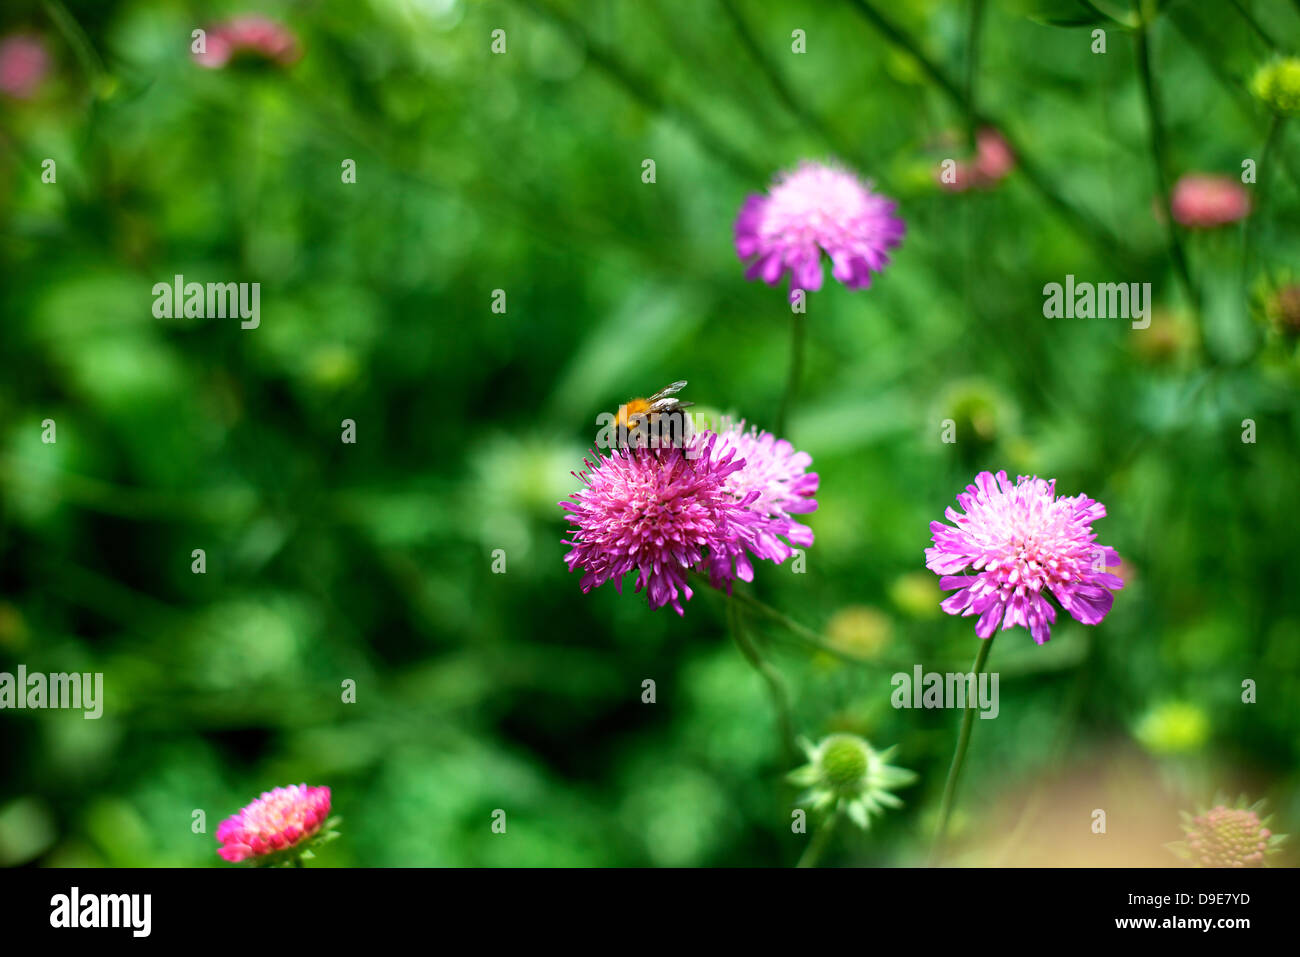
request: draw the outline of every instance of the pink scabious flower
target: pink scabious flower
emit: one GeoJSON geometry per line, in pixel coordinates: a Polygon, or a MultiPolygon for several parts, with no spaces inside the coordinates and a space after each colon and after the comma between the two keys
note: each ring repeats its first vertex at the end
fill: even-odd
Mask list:
{"type": "Polygon", "coordinates": [[[636,592],[645,591],[652,610],[670,603],[680,616],[683,612],[682,599],[689,600],[694,593],[686,582],[686,572],[704,562],[706,551],[727,551],[754,546],[760,516],[747,507],[759,494],[756,490],[739,499],[727,486],[727,479],[746,464],[731,450],[715,454],[716,432],[698,433],[686,448],[619,448],[610,454],[598,453],[596,461],[584,460],[587,469],[575,474],[586,486],[560,503],[573,527],[564,543],[572,547],[564,558],[570,570],[583,569],[581,587],[584,593],[609,581],[621,592],[624,574],[637,570],[636,592]]]}
{"type": "Polygon", "coordinates": [[[795,450],[790,442],[753,427],[746,429],[743,421],[719,433],[712,454],[720,458],[734,456],[744,461],[744,467],[731,473],[725,481],[726,490],[759,518],[751,543],[738,542],[711,551],[709,564],[711,579],[715,586],[734,577],[747,581],[752,580],[752,566],[745,549],[758,558],[771,560],[779,564],[792,554],[791,545],[806,547],[813,545],[813,530],[790,517],[815,511],[818,505],[813,497],[819,485],[819,475],[806,471],[813,461],[808,453],[795,450]]]}
{"type": "Polygon", "coordinates": [[[952,182],[944,182],[941,173],[940,183],[946,189],[953,192],[962,192],[972,188],[987,189],[993,187],[1013,171],[1016,162],[1014,153],[1002,134],[992,127],[983,127],[976,134],[976,154],[974,162],[960,161],[955,164],[955,176],[952,182]]]}
{"type": "Polygon", "coordinates": [[[26,34],[13,34],[0,39],[0,92],[17,99],[30,99],[36,93],[49,71],[50,59],[43,41],[37,36],[26,34]]]}
{"type": "Polygon", "coordinates": [[[226,861],[237,862],[273,854],[295,846],[316,834],[329,816],[331,804],[330,787],[309,787],[304,784],[274,788],[220,824],[215,837],[221,845],[217,853],[226,861]]]}
{"type": "Polygon", "coordinates": [[[258,15],[247,15],[233,18],[207,29],[204,52],[194,54],[195,61],[201,66],[214,69],[224,67],[237,56],[248,55],[282,66],[296,61],[301,54],[297,39],[287,28],[268,18],[258,15]]]}
{"type": "Polygon", "coordinates": [[[905,221],[893,214],[897,204],[873,192],[870,186],[845,168],[805,160],[792,172],[779,175],[766,195],[752,193],[743,204],[734,226],[736,252],[741,260],[749,263],[746,279],[760,278],[774,286],[788,273],[790,278],[790,296],[792,301],[800,290],[820,290],[824,276],[821,255],[824,250],[833,263],[832,276],[852,290],[870,287],[873,272],[881,272],[890,260],[886,251],[900,244],[905,232],[905,221]]]}
{"type": "Polygon", "coordinates": [[[934,547],[926,549],[926,566],[940,576],[942,590],[958,590],[940,604],[947,614],[977,615],[976,632],[981,639],[991,638],[1000,622],[1004,630],[1018,625],[1027,628],[1037,644],[1047,643],[1057,613],[1047,597],[1049,592],[1077,620],[1090,626],[1099,623],[1112,608],[1113,591],[1123,587],[1123,580],[1105,570],[1121,563],[1114,548],[1094,544],[1093,522],[1107,515],[1105,506],[1084,495],[1056,498],[1055,482],[1022,475],[1013,486],[1004,470],[995,476],[985,470],[956,498],[964,513],[947,508],[944,515],[953,525],[931,522],[934,547]],[[974,568],[975,575],[956,574],[974,568]]]}
{"type": "Polygon", "coordinates": [[[979,176],[989,183],[994,183],[1006,177],[1015,168],[1016,160],[1015,155],[1010,145],[1002,134],[993,127],[981,128],[977,134],[977,146],[976,169],[979,176]]]}
{"type": "Polygon", "coordinates": [[[1249,214],[1251,207],[1249,192],[1234,178],[1230,176],[1194,173],[1182,176],[1173,187],[1170,198],[1170,211],[1175,221],[1184,227],[1198,229],[1211,229],[1239,221],[1249,214]]]}

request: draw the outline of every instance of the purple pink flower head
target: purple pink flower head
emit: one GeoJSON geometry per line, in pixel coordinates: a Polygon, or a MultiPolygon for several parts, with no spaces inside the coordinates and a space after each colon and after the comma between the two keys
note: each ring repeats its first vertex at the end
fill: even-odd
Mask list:
{"type": "Polygon", "coordinates": [[[218,854],[229,863],[264,857],[292,848],[314,836],[327,820],[331,805],[331,796],[329,787],[309,787],[304,784],[277,788],[264,794],[219,825],[215,836],[219,844],[218,854]]]}
{"type": "Polygon", "coordinates": [[[735,244],[738,257],[749,264],[746,277],[775,285],[788,274],[792,301],[799,290],[817,291],[823,283],[822,251],[831,258],[833,277],[852,290],[870,286],[873,272],[880,273],[889,262],[887,251],[901,244],[906,223],[894,214],[896,203],[873,192],[870,185],[839,165],[805,161],[792,172],[780,174],[766,194],[753,194],[746,199],[735,222],[735,244]]]}
{"type": "Polygon", "coordinates": [[[43,41],[37,36],[19,33],[0,38],[0,92],[17,99],[30,99],[35,95],[48,73],[50,65],[50,58],[43,41]]]}
{"type": "Polygon", "coordinates": [[[1182,176],[1173,187],[1170,198],[1170,209],[1173,219],[1183,227],[1195,229],[1210,229],[1230,224],[1246,217],[1251,211],[1250,196],[1241,183],[1231,176],[1193,173],[1182,176]]]}
{"type": "Polygon", "coordinates": [[[715,457],[723,457],[732,452],[744,461],[744,467],[728,476],[725,485],[735,501],[759,517],[752,538],[742,549],[726,546],[711,551],[709,567],[714,586],[730,579],[734,559],[735,575],[745,581],[752,580],[752,567],[746,549],[756,557],[780,564],[793,553],[791,546],[811,546],[814,539],[812,529],[790,517],[815,511],[818,505],[813,497],[818,488],[819,475],[807,471],[812,459],[808,453],[795,450],[790,442],[753,427],[746,429],[743,421],[720,432],[712,450],[715,457]]]}
{"type": "Polygon", "coordinates": [[[781,562],[792,553],[787,542],[811,545],[812,531],[789,516],[814,510],[817,475],[805,473],[811,458],[767,434],[737,426],[720,433],[706,431],[695,434],[684,448],[618,448],[585,460],[586,470],[576,474],[585,486],[560,504],[573,528],[564,543],[571,547],[564,559],[571,572],[581,568],[583,593],[611,581],[620,593],[625,574],[636,570],[636,591],[645,590],[651,609],[671,605],[680,615],[693,593],[685,577],[693,568],[707,572],[714,587],[729,586],[733,579],[753,580],[751,556],[781,562]]]}
{"type": "Polygon", "coordinates": [[[235,57],[246,56],[283,66],[296,61],[302,53],[295,35],[281,24],[260,15],[247,15],[233,18],[213,26],[206,31],[205,51],[193,54],[198,65],[214,69],[224,67],[235,57]]]}
{"type": "Polygon", "coordinates": [[[997,628],[1026,627],[1037,644],[1047,643],[1057,613],[1048,599],[1049,594],[1078,621],[1090,625],[1100,623],[1112,608],[1113,591],[1123,587],[1123,580],[1105,569],[1120,565],[1120,558],[1113,548],[1096,544],[1091,524],[1106,515],[1105,506],[1084,495],[1057,498],[1054,480],[1021,476],[1013,486],[1003,470],[995,476],[985,470],[956,498],[964,513],[949,507],[944,515],[953,525],[931,522],[934,547],[926,549],[926,566],[941,577],[940,588],[956,591],[940,604],[946,613],[977,617],[976,634],[987,640],[997,628]]]}

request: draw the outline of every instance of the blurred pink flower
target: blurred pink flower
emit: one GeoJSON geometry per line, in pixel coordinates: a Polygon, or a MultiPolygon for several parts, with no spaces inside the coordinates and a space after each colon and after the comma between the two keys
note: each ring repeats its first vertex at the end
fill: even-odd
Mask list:
{"type": "Polygon", "coordinates": [[[193,54],[197,64],[209,68],[222,68],[239,55],[249,55],[281,65],[292,63],[300,57],[301,50],[294,34],[281,24],[260,15],[245,15],[216,24],[206,30],[205,52],[193,54]]]}
{"type": "Polygon", "coordinates": [[[976,133],[976,156],[974,162],[957,161],[955,165],[955,177],[953,182],[945,182],[940,171],[940,185],[951,192],[962,192],[972,188],[986,189],[994,186],[1008,175],[1015,168],[1016,160],[1013,152],[1002,134],[992,127],[983,127],[976,133]]]}
{"type": "Polygon", "coordinates": [[[331,805],[331,793],[329,787],[309,787],[304,784],[274,788],[220,824],[215,836],[219,844],[218,854],[227,861],[240,862],[250,858],[267,856],[292,847],[315,835],[328,818],[331,805]]]}
{"type": "Polygon", "coordinates": [[[870,185],[849,171],[836,165],[804,161],[792,172],[780,174],[766,194],[751,194],[745,201],[734,225],[735,247],[740,259],[749,263],[746,279],[760,278],[772,286],[789,275],[791,300],[799,290],[820,290],[824,277],[822,251],[831,258],[833,277],[851,289],[869,288],[873,272],[881,272],[890,260],[886,251],[901,244],[905,231],[905,221],[893,214],[897,204],[873,192],[870,185]]]}
{"type": "Polygon", "coordinates": [[[1251,205],[1249,193],[1234,177],[1223,175],[1191,173],[1180,178],[1172,189],[1170,200],[1171,214],[1176,222],[1187,228],[1211,229],[1238,221],[1249,215],[1251,205]]]}
{"type": "Polygon", "coordinates": [[[995,182],[1007,176],[1015,167],[1015,156],[1010,146],[1000,132],[993,128],[989,127],[980,130],[977,135],[977,151],[976,170],[978,175],[988,182],[995,182]]]}
{"type": "Polygon", "coordinates": [[[1055,481],[1021,476],[1013,486],[1003,470],[995,476],[985,470],[957,499],[965,514],[948,507],[944,515],[953,525],[931,522],[934,547],[926,549],[926,566],[940,576],[942,590],[958,590],[940,604],[947,614],[977,615],[976,632],[980,638],[989,639],[997,628],[1026,627],[1037,644],[1047,643],[1057,613],[1046,597],[1049,591],[1066,611],[1083,624],[1097,624],[1110,612],[1114,591],[1123,587],[1123,580],[1105,569],[1120,565],[1119,555],[1109,546],[1096,545],[1091,523],[1107,515],[1105,506],[1084,495],[1056,498],[1055,481]],[[973,568],[975,575],[957,574],[973,568]]]}
{"type": "Polygon", "coordinates": [[[50,58],[43,41],[39,37],[28,34],[13,34],[0,39],[0,92],[17,99],[29,99],[35,94],[49,72],[50,58]]]}

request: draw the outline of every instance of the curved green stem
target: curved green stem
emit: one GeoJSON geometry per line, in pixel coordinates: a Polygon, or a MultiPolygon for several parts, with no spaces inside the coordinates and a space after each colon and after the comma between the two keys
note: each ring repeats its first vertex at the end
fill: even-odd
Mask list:
{"type": "Polygon", "coordinates": [[[1255,193],[1250,216],[1246,220],[1244,226],[1242,260],[1242,289],[1243,302],[1248,298],[1249,288],[1249,276],[1255,235],[1259,232],[1258,223],[1266,194],[1266,187],[1272,156],[1281,137],[1283,118],[1279,115],[1275,115],[1271,122],[1263,150],[1256,168],[1257,172],[1255,193]]]}
{"type": "Polygon", "coordinates": [[[585,49],[588,60],[630,95],[648,108],[671,117],[705,149],[743,178],[753,181],[762,180],[768,172],[732,146],[705,117],[705,113],[696,109],[688,100],[670,97],[659,89],[651,74],[638,70],[623,58],[617,44],[605,44],[587,30],[583,20],[544,0],[513,0],[517,4],[548,20],[569,36],[579,47],[585,49]]]}
{"type": "MultiPolygon", "coordinates": [[[[1126,264],[1133,258],[1128,244],[1085,209],[1077,206],[1058,190],[1059,176],[1050,176],[1040,169],[1030,153],[1001,118],[983,110],[975,110],[975,118],[980,124],[995,127],[1007,142],[1016,158],[1019,175],[1070,227],[1092,244],[1101,257],[1118,267],[1126,264]]],[[[967,106],[965,90],[947,71],[925,53],[915,40],[878,10],[869,0],[849,0],[849,4],[892,45],[912,57],[943,94],[960,110],[967,106]]]]}
{"type": "Polygon", "coordinates": [[[802,868],[808,868],[815,867],[825,850],[841,816],[842,812],[837,809],[826,820],[820,828],[816,831],[795,867],[802,868]]]}
{"type": "Polygon", "coordinates": [[[743,604],[786,629],[802,643],[846,661],[864,664],[869,662],[838,649],[828,640],[821,635],[753,596],[737,591],[727,597],[743,604]]]}
{"type": "MultiPolygon", "coordinates": [[[[930,852],[929,865],[936,864],[943,850],[957,786],[965,760],[977,706],[975,700],[968,700],[961,726],[955,751],[943,792],[939,814],[939,819],[930,852]]],[[[977,681],[985,666],[995,637],[982,639],[972,669],[977,681]]]]}
{"type": "MultiPolygon", "coordinates": [[[[1165,223],[1168,251],[1177,275],[1192,308],[1200,321],[1200,305],[1178,228],[1171,213],[1167,155],[1164,134],[1163,114],[1151,64],[1149,24],[1145,12],[1139,9],[1139,24],[1135,32],[1136,40],[1137,64],[1147,110],[1151,151],[1156,180],[1156,185],[1165,223]]],[[[1203,350],[1205,346],[1204,328],[1200,328],[1203,350]]]]}
{"type": "Polygon", "coordinates": [[[788,693],[781,675],[763,657],[746,632],[738,604],[729,598],[727,605],[727,614],[729,629],[736,644],[744,657],[763,679],[767,686],[777,718],[784,763],[788,765],[792,762],[796,747],[793,721],[788,693]]]}
{"type": "MultiPolygon", "coordinates": [[[[914,657],[910,657],[905,661],[884,656],[862,657],[838,647],[822,635],[762,601],[741,591],[733,591],[729,597],[781,627],[789,638],[799,644],[851,664],[874,667],[905,667],[914,662],[914,657]]],[[[707,576],[693,573],[704,584],[708,583],[707,576]]]]}
{"type": "Polygon", "coordinates": [[[976,129],[978,125],[978,112],[976,108],[976,83],[978,75],[981,32],[984,20],[985,0],[971,0],[968,23],[964,86],[964,94],[968,144],[968,148],[974,149],[976,145],[976,129]]]}
{"type": "Polygon", "coordinates": [[[718,0],[750,57],[767,80],[769,85],[789,111],[844,158],[849,159],[854,151],[845,140],[826,124],[822,118],[800,98],[766,50],[734,0],[718,0]]]}
{"type": "Polygon", "coordinates": [[[1273,51],[1279,50],[1278,44],[1248,9],[1243,6],[1240,0],[1230,0],[1231,4],[1250,27],[1253,32],[1273,51]]]}
{"type": "Polygon", "coordinates": [[[97,97],[103,93],[104,65],[82,27],[61,0],[45,0],[44,6],[48,15],[73,51],[74,55],[86,76],[93,95],[97,97]]]}

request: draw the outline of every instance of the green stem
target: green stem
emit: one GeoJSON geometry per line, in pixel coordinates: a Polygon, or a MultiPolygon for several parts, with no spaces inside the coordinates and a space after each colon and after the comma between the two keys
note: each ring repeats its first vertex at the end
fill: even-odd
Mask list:
{"type": "Polygon", "coordinates": [[[1256,188],[1251,211],[1245,222],[1243,238],[1242,267],[1242,293],[1243,301],[1247,300],[1249,292],[1249,275],[1253,250],[1253,241],[1259,229],[1256,222],[1260,219],[1265,196],[1268,173],[1271,166],[1272,155],[1280,138],[1284,119],[1279,115],[1274,115],[1257,168],[1256,188]]]}
{"type": "MultiPolygon", "coordinates": [[[[905,667],[914,662],[914,658],[902,659],[892,659],[883,655],[866,658],[844,650],[833,643],[827,638],[751,595],[735,590],[729,597],[742,604],[781,627],[788,636],[796,643],[854,665],[883,668],[892,667],[905,667]]],[[[703,585],[709,584],[707,577],[694,573],[703,585]]]]}
{"type": "Polygon", "coordinates": [[[736,644],[744,657],[763,679],[767,686],[777,718],[784,764],[790,765],[795,753],[795,739],[793,722],[788,694],[782,676],[762,656],[744,628],[741,610],[737,603],[729,599],[727,603],[727,613],[729,629],[736,644]]]}
{"type": "Polygon", "coordinates": [[[984,16],[985,0],[971,0],[969,12],[964,96],[967,127],[968,147],[974,149],[976,145],[976,129],[978,125],[978,114],[976,108],[976,85],[979,63],[980,40],[984,16]]]}
{"type": "Polygon", "coordinates": [[[589,61],[634,98],[648,108],[671,117],[705,149],[743,178],[753,181],[761,180],[768,172],[729,144],[704,117],[704,113],[697,110],[685,100],[668,98],[648,75],[633,68],[616,52],[618,48],[604,44],[588,32],[581,20],[543,0],[514,0],[515,3],[554,23],[585,51],[589,61]]]}
{"type": "Polygon", "coordinates": [[[1240,0],[1230,0],[1231,4],[1261,40],[1272,50],[1276,51],[1279,47],[1276,42],[1264,29],[1257,19],[1241,4],[1240,0]]]}
{"type": "MultiPolygon", "coordinates": [[[[976,102],[976,81],[978,72],[981,29],[985,4],[983,0],[972,0],[969,11],[964,90],[967,148],[973,158],[977,156],[977,131],[979,124],[976,102]]],[[[976,311],[975,279],[976,241],[977,225],[975,221],[976,208],[968,191],[961,206],[961,212],[965,237],[963,264],[963,290],[965,311],[971,323],[977,326],[983,325],[976,311]]]]}
{"type": "Polygon", "coordinates": [[[786,428],[788,418],[802,374],[805,335],[804,326],[807,318],[792,313],[792,326],[790,360],[785,388],[774,424],[774,433],[779,438],[787,438],[786,428]]]}
{"type": "Polygon", "coordinates": [[[743,604],[786,629],[802,643],[847,661],[864,664],[865,660],[839,650],[826,638],[758,599],[739,591],[733,591],[729,598],[743,604]]]}
{"type": "MultiPolygon", "coordinates": [[[[1147,110],[1151,151],[1156,177],[1156,185],[1165,223],[1168,251],[1191,307],[1200,321],[1199,299],[1195,291],[1187,259],[1178,228],[1171,213],[1167,155],[1164,133],[1163,114],[1151,64],[1149,27],[1146,13],[1139,8],[1139,24],[1136,30],[1137,65],[1147,110]]],[[[1202,327],[1202,347],[1204,350],[1204,331],[1202,327]]]]}
{"type": "Polygon", "coordinates": [[[84,30],[60,0],[45,0],[44,5],[47,13],[73,51],[74,55],[86,76],[93,96],[97,98],[104,92],[103,80],[104,66],[84,30]]]}
{"type": "Polygon", "coordinates": [[[816,831],[795,867],[802,868],[811,868],[816,866],[829,842],[829,841],[842,814],[838,809],[829,816],[820,828],[816,831]]]}
{"type": "MultiPolygon", "coordinates": [[[[932,867],[936,864],[943,850],[953,806],[956,790],[967,752],[977,704],[974,700],[968,700],[960,729],[956,748],[945,785],[940,806],[939,819],[930,852],[929,863],[932,867]]],[[[977,681],[985,666],[995,637],[980,640],[980,645],[972,669],[977,681]]]]}
{"type": "Polygon", "coordinates": [[[765,77],[772,89],[790,112],[845,159],[853,152],[845,141],[829,128],[819,115],[801,100],[762,45],[734,0],[718,0],[750,57],[765,77]]]}

